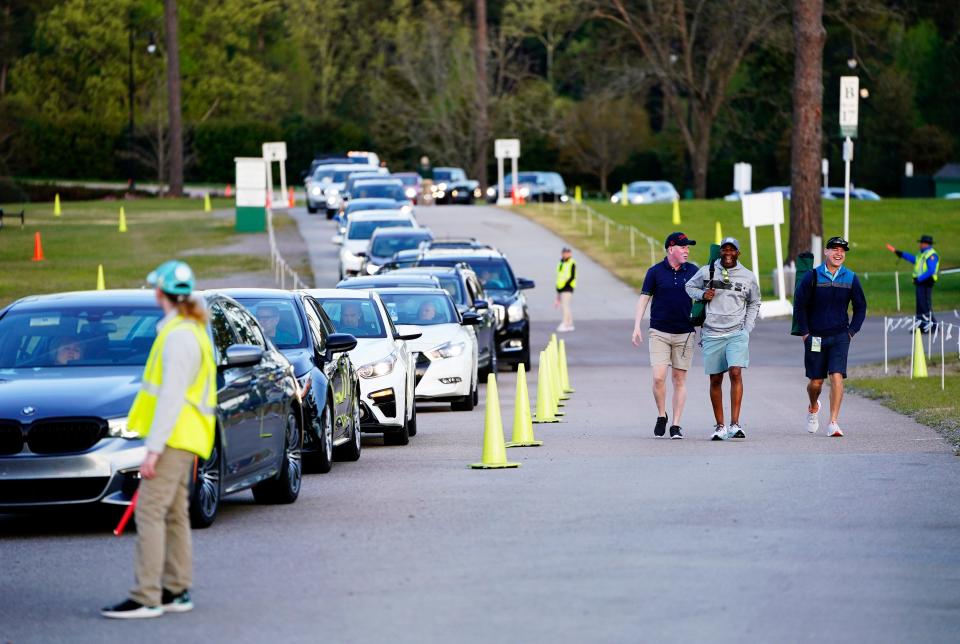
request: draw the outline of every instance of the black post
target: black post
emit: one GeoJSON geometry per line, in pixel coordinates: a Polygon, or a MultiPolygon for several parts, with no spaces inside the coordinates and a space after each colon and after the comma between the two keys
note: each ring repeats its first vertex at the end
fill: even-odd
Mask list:
{"type": "Polygon", "coordinates": [[[127,139],[127,146],[128,158],[127,162],[128,186],[128,190],[132,191],[135,189],[134,170],[134,154],[133,150],[134,128],[134,96],[135,92],[134,79],[134,30],[132,12],[128,17],[128,94],[129,116],[127,139]]]}

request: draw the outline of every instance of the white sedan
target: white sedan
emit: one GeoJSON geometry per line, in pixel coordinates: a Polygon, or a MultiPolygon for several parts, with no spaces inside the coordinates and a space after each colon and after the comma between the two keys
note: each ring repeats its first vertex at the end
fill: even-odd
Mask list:
{"type": "Polygon", "coordinates": [[[416,363],[416,397],[417,401],[450,402],[453,411],[471,411],[478,402],[478,351],[476,334],[466,327],[478,324],[480,316],[472,311],[460,314],[447,292],[439,288],[385,288],[376,290],[401,334],[421,332],[421,338],[408,342],[416,363]]]}
{"type": "Polygon", "coordinates": [[[351,214],[346,224],[346,229],[344,233],[333,236],[334,243],[341,245],[339,256],[339,272],[341,281],[346,276],[357,275],[361,270],[369,241],[373,234],[378,228],[397,227],[416,228],[418,225],[412,213],[399,210],[360,212],[351,214]]]}
{"type": "Polygon", "coordinates": [[[312,289],[306,291],[320,303],[338,332],[348,333],[357,338],[357,346],[348,353],[359,376],[361,396],[361,431],[367,433],[383,433],[385,445],[406,445],[417,430],[417,423],[415,399],[414,360],[407,343],[420,337],[420,329],[407,329],[404,335],[396,329],[377,294],[368,290],[312,289]]]}

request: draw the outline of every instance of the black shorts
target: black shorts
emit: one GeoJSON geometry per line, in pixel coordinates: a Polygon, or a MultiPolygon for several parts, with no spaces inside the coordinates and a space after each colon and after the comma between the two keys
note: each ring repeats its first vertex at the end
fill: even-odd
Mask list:
{"type": "Polygon", "coordinates": [[[843,378],[847,378],[847,361],[850,342],[850,335],[846,332],[833,336],[821,337],[821,349],[818,353],[811,351],[813,335],[807,337],[804,343],[804,358],[807,379],[825,379],[829,373],[841,373],[843,378]]]}

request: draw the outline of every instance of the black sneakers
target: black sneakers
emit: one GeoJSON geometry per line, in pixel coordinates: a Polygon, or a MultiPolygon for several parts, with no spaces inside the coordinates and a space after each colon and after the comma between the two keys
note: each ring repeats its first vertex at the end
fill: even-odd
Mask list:
{"type": "Polygon", "coordinates": [[[189,590],[185,590],[178,594],[173,593],[167,589],[163,589],[162,596],[162,608],[164,612],[176,613],[187,612],[193,609],[193,605],[190,595],[189,590]]]}
{"type": "Polygon", "coordinates": [[[658,417],[656,423],[654,431],[654,435],[657,437],[663,437],[665,433],[668,419],[666,414],[663,416],[658,417]]]}
{"type": "Polygon", "coordinates": [[[682,439],[683,437],[681,427],[677,425],[670,426],[670,439],[682,439]]]}
{"type": "Polygon", "coordinates": [[[127,600],[114,606],[101,609],[101,615],[108,618],[119,619],[138,619],[159,617],[163,615],[164,609],[158,606],[149,607],[141,604],[131,599],[127,600]]]}

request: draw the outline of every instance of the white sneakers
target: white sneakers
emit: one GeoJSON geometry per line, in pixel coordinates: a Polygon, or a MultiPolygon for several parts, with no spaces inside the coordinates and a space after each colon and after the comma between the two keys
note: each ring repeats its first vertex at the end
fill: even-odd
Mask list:
{"type": "Polygon", "coordinates": [[[820,410],[821,405],[819,399],[816,406],[816,410],[812,413],[808,412],[807,419],[807,431],[812,434],[816,433],[819,428],[819,424],[818,413],[820,410]]]}
{"type": "Polygon", "coordinates": [[[726,426],[722,424],[715,425],[715,430],[712,436],[711,435],[711,440],[716,441],[720,441],[727,440],[729,436],[728,430],[726,426]]]}
{"type": "MultiPolygon", "coordinates": [[[[812,434],[815,434],[819,428],[819,424],[818,413],[821,407],[820,401],[818,399],[815,413],[808,412],[807,417],[807,431],[812,434]]],[[[830,422],[828,426],[828,436],[833,437],[843,437],[843,433],[838,423],[836,422],[830,422]]]]}
{"type": "Polygon", "coordinates": [[[557,327],[556,331],[559,333],[571,332],[575,330],[575,327],[572,325],[567,325],[561,324],[557,327]]]}

